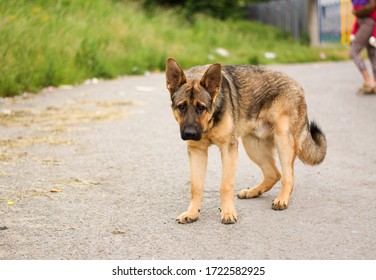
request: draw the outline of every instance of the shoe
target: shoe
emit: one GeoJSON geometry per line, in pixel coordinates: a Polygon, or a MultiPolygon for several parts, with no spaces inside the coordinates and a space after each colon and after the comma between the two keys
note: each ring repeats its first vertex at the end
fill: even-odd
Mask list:
{"type": "Polygon", "coordinates": [[[373,36],[372,35],[369,39],[369,44],[374,47],[376,48],[376,38],[373,36]]]}
{"type": "Polygon", "coordinates": [[[376,91],[376,84],[371,85],[365,84],[364,84],[358,89],[358,93],[361,94],[366,94],[364,95],[372,94],[376,94],[375,89],[376,91]]]}

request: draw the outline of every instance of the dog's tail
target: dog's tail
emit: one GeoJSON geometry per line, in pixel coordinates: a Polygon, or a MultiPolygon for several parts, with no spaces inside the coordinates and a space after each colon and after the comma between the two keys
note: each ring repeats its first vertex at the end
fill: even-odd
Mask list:
{"type": "Polygon", "coordinates": [[[300,150],[297,156],[305,163],[311,165],[316,165],[321,163],[324,159],[326,155],[327,147],[327,143],[326,138],[324,134],[316,123],[312,121],[310,124],[307,120],[307,128],[305,136],[302,140],[300,150]]]}

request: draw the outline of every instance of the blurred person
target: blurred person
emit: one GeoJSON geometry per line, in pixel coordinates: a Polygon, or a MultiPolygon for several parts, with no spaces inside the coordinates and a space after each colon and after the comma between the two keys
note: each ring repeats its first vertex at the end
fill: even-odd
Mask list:
{"type": "Polygon", "coordinates": [[[376,93],[376,48],[371,46],[369,43],[369,40],[372,35],[374,30],[375,22],[370,15],[375,11],[376,7],[376,0],[367,0],[368,3],[361,6],[357,6],[357,8],[353,10],[353,14],[357,17],[358,27],[355,38],[352,42],[350,49],[350,54],[356,66],[360,72],[363,78],[363,85],[359,89],[359,93],[368,94],[376,93]],[[371,77],[367,70],[365,63],[363,59],[360,54],[364,48],[366,48],[368,57],[370,61],[372,69],[373,77],[371,77]]]}
{"type": "MultiPolygon", "coordinates": [[[[372,36],[370,37],[368,42],[371,46],[376,47],[376,24],[375,26],[376,18],[376,9],[374,10],[373,10],[369,16],[374,20],[374,26],[372,36]]],[[[357,10],[364,6],[368,4],[369,0],[352,0],[353,9],[356,10],[357,10]]],[[[359,24],[357,19],[356,19],[353,26],[352,32],[350,36],[350,40],[352,43],[355,39],[356,34],[359,28],[359,24]]]]}

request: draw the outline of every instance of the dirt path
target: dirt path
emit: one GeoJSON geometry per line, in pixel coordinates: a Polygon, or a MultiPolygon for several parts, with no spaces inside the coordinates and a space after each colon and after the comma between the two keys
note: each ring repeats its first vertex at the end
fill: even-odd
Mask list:
{"type": "MultiPolygon", "coordinates": [[[[189,171],[185,143],[180,140],[178,128],[171,114],[163,73],[144,77],[126,77],[118,80],[50,91],[41,94],[1,100],[0,105],[0,259],[375,259],[376,205],[376,96],[358,96],[354,93],[361,80],[352,62],[333,63],[280,66],[274,68],[287,72],[305,87],[310,118],[316,119],[327,135],[329,149],[327,159],[319,167],[307,167],[297,160],[295,169],[296,185],[289,210],[281,212],[271,211],[271,202],[278,192],[280,185],[258,199],[250,200],[236,200],[239,222],[228,227],[219,222],[219,207],[220,157],[216,147],[210,150],[204,201],[200,219],[192,225],[178,225],[174,219],[189,205],[189,171]]],[[[236,190],[256,184],[261,175],[257,167],[248,160],[242,147],[240,149],[236,190]]]]}

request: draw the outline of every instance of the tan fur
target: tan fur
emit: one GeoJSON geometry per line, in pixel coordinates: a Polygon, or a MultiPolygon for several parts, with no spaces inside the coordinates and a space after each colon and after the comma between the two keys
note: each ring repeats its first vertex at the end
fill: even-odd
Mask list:
{"type": "Polygon", "coordinates": [[[221,198],[221,222],[228,224],[237,222],[237,215],[234,205],[234,189],[238,148],[238,137],[241,139],[247,154],[262,170],[264,177],[262,181],[252,189],[241,190],[238,194],[238,198],[254,198],[268,191],[282,178],[282,188],[279,195],[272,203],[272,208],[276,210],[287,209],[294,184],[294,161],[297,156],[304,162],[310,164],[318,164],[324,159],[326,152],[326,138],[316,124],[308,122],[306,105],[302,88],[293,80],[284,74],[255,66],[222,66],[218,64],[194,67],[185,73],[175,60],[169,58],[166,67],[166,83],[171,95],[173,113],[180,127],[182,139],[187,141],[191,174],[191,201],[187,211],[181,214],[176,220],[180,223],[190,223],[198,219],[202,201],[208,152],[208,147],[213,144],[219,147],[222,160],[222,180],[220,188],[221,198]],[[273,157],[276,148],[282,169],[280,174],[273,157]]]}

